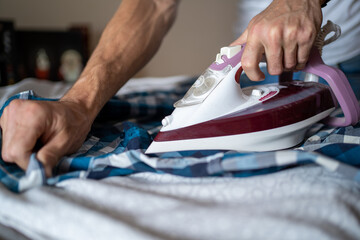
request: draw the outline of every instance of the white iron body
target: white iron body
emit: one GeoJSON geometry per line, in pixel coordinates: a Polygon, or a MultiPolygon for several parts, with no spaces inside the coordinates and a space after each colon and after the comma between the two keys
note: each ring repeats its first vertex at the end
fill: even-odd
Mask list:
{"type": "MultiPolygon", "coordinates": [[[[281,90],[282,86],[274,84],[250,87],[241,89],[236,81],[236,75],[241,67],[241,61],[233,67],[229,65],[231,69],[221,81],[212,89],[207,92],[201,102],[187,105],[186,100],[180,100],[179,102],[175,103],[176,108],[171,115],[166,117],[162,122],[163,126],[160,131],[161,134],[181,129],[190,131],[185,128],[189,127],[223,117],[229,116],[233,113],[237,113],[269,100],[277,95],[281,90]],[[185,103],[181,105],[181,101],[185,103]]],[[[247,133],[235,134],[228,135],[185,139],[160,141],[154,140],[145,153],[152,153],[189,150],[203,150],[214,149],[244,151],[266,151],[290,148],[300,143],[303,139],[308,128],[313,124],[328,116],[334,109],[334,107],[326,110],[299,122],[292,124],[271,129],[247,133]]],[[[222,59],[225,55],[227,60],[242,51],[241,46],[231,47],[222,48],[221,54],[217,56],[216,64],[221,64],[225,62],[222,59]]],[[[200,85],[196,81],[193,86],[200,85]]],[[[210,127],[209,132],[214,131],[210,127]]],[[[196,128],[189,130],[196,131],[196,128]]],[[[268,121],[264,118],[263,121],[268,121]]]]}
{"type": "Polygon", "coordinates": [[[292,81],[292,79],[279,79],[279,84],[271,84],[240,89],[239,80],[242,72],[241,59],[244,46],[238,46],[222,48],[215,61],[196,81],[183,98],[174,104],[176,108],[171,115],[164,118],[162,122],[163,127],[145,153],[154,153],[189,150],[225,150],[248,151],[269,151],[289,148],[297,145],[303,141],[306,132],[312,124],[326,118],[326,124],[336,127],[355,125],[360,119],[360,105],[344,73],[340,70],[324,64],[321,58],[322,47],[336,40],[340,35],[340,27],[329,20],[320,31],[315,42],[315,48],[311,50],[309,60],[304,70],[306,74],[305,81],[292,81]],[[343,117],[328,117],[335,108],[336,102],[340,105],[344,115],[343,117]],[[317,82],[319,76],[326,80],[329,86],[317,82]],[[331,32],[335,34],[329,38],[325,37],[331,32]]]}
{"type": "Polygon", "coordinates": [[[310,126],[319,121],[327,117],[334,109],[332,108],[311,118],[295,124],[264,131],[242,134],[236,134],[227,136],[211,137],[207,138],[187,139],[161,142],[153,141],[146,151],[146,154],[177,151],[198,150],[231,150],[243,152],[257,151],[255,152],[271,151],[290,148],[299,144],[303,141],[305,135],[310,126]]]}

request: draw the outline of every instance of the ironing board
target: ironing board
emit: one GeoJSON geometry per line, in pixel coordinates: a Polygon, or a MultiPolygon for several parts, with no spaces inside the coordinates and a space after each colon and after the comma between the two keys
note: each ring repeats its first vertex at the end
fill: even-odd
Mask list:
{"type": "MultiPolygon", "coordinates": [[[[11,228],[32,239],[67,238],[95,239],[118,236],[134,239],[236,239],[240,238],[263,239],[312,239],[355,239],[360,234],[358,217],[360,190],[358,180],[360,126],[340,128],[327,128],[322,125],[315,125],[306,141],[295,149],[268,153],[244,153],[215,151],[185,152],[146,156],[143,152],[159,129],[160,120],[164,114],[172,111],[172,102],[180,97],[192,81],[184,77],[173,82],[171,89],[151,90],[137,92],[125,91],[112,99],[103,110],[82,148],[73,155],[64,157],[56,168],[54,178],[45,179],[40,165],[33,156],[31,166],[26,173],[12,165],[1,162],[0,209],[0,223],[11,228]]],[[[35,95],[33,91],[25,91],[14,98],[43,99],[35,95]]],[[[40,83],[36,82],[30,87],[41,94],[40,83]]],[[[142,85],[140,80],[136,85],[142,85]]]]}

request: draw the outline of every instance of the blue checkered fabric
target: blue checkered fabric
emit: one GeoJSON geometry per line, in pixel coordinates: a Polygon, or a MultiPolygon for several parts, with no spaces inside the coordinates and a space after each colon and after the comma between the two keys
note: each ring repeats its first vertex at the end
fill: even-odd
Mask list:
{"type": "MultiPolygon", "coordinates": [[[[331,171],[339,172],[344,177],[360,182],[360,125],[338,128],[327,128],[319,124],[314,125],[310,135],[302,146],[290,150],[256,153],[244,153],[232,151],[192,151],[172,152],[160,154],[143,154],[160,128],[160,120],[166,115],[170,114],[173,109],[172,103],[182,97],[193,80],[171,91],[159,91],[134,93],[111,99],[106,105],[95,122],[89,135],[83,145],[75,154],[63,157],[53,171],[53,177],[46,179],[42,165],[36,158],[36,153],[32,154],[28,169],[24,172],[14,164],[6,163],[0,158],[0,182],[14,192],[21,192],[34,187],[44,185],[54,185],[58,182],[73,178],[80,178],[101,179],[112,176],[125,176],[131,174],[143,172],[151,172],[160,174],[167,173],[187,177],[249,177],[264,174],[268,174],[306,164],[317,164],[331,171]]],[[[5,107],[14,99],[43,100],[51,100],[38,97],[30,90],[19,94],[9,99],[0,110],[0,117],[5,107]]]]}

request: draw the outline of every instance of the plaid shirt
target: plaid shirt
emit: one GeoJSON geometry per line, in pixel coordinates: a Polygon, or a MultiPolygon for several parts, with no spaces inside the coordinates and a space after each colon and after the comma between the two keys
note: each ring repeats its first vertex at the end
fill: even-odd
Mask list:
{"type": "MultiPolygon", "coordinates": [[[[36,153],[32,154],[27,171],[23,171],[14,164],[6,163],[0,158],[0,182],[14,192],[21,192],[34,187],[44,185],[52,185],[70,178],[83,178],[100,179],[112,176],[122,176],[142,172],[167,173],[187,177],[205,177],[209,176],[224,177],[249,177],[263,174],[267,174],[306,164],[317,164],[331,171],[339,172],[344,177],[360,182],[360,125],[338,128],[327,128],[321,124],[315,124],[309,132],[310,136],[306,140],[301,147],[288,150],[267,152],[252,152],[218,151],[212,150],[172,152],[159,154],[143,154],[160,128],[160,120],[173,111],[173,102],[182,97],[193,80],[171,91],[157,91],[133,93],[111,99],[102,110],[95,122],[86,140],[80,149],[72,155],[63,157],[53,171],[53,177],[46,178],[42,164],[36,158],[36,153]]],[[[37,97],[31,90],[16,95],[8,100],[0,110],[0,116],[7,105],[14,99],[43,100],[54,100],[37,97]]]]}

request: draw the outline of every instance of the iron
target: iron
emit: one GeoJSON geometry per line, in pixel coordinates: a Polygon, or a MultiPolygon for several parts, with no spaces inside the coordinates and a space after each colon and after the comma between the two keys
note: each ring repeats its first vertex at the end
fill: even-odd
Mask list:
{"type": "Polygon", "coordinates": [[[306,132],[310,126],[319,121],[325,119],[327,124],[334,126],[345,126],[358,123],[360,117],[360,109],[359,104],[343,72],[338,69],[325,65],[317,48],[312,49],[307,65],[303,71],[309,74],[319,76],[325,79],[329,85],[322,84],[317,82],[292,80],[292,77],[286,79],[280,78],[279,83],[260,85],[241,89],[240,76],[242,72],[241,58],[245,45],[221,48],[216,60],[195,82],[188,91],[185,96],[174,104],[175,108],[172,114],[163,119],[161,129],[145,153],[153,153],[190,150],[225,150],[248,151],[268,151],[284,149],[294,147],[303,141],[306,132]],[[328,117],[334,110],[339,103],[345,117],[328,117]]]}

